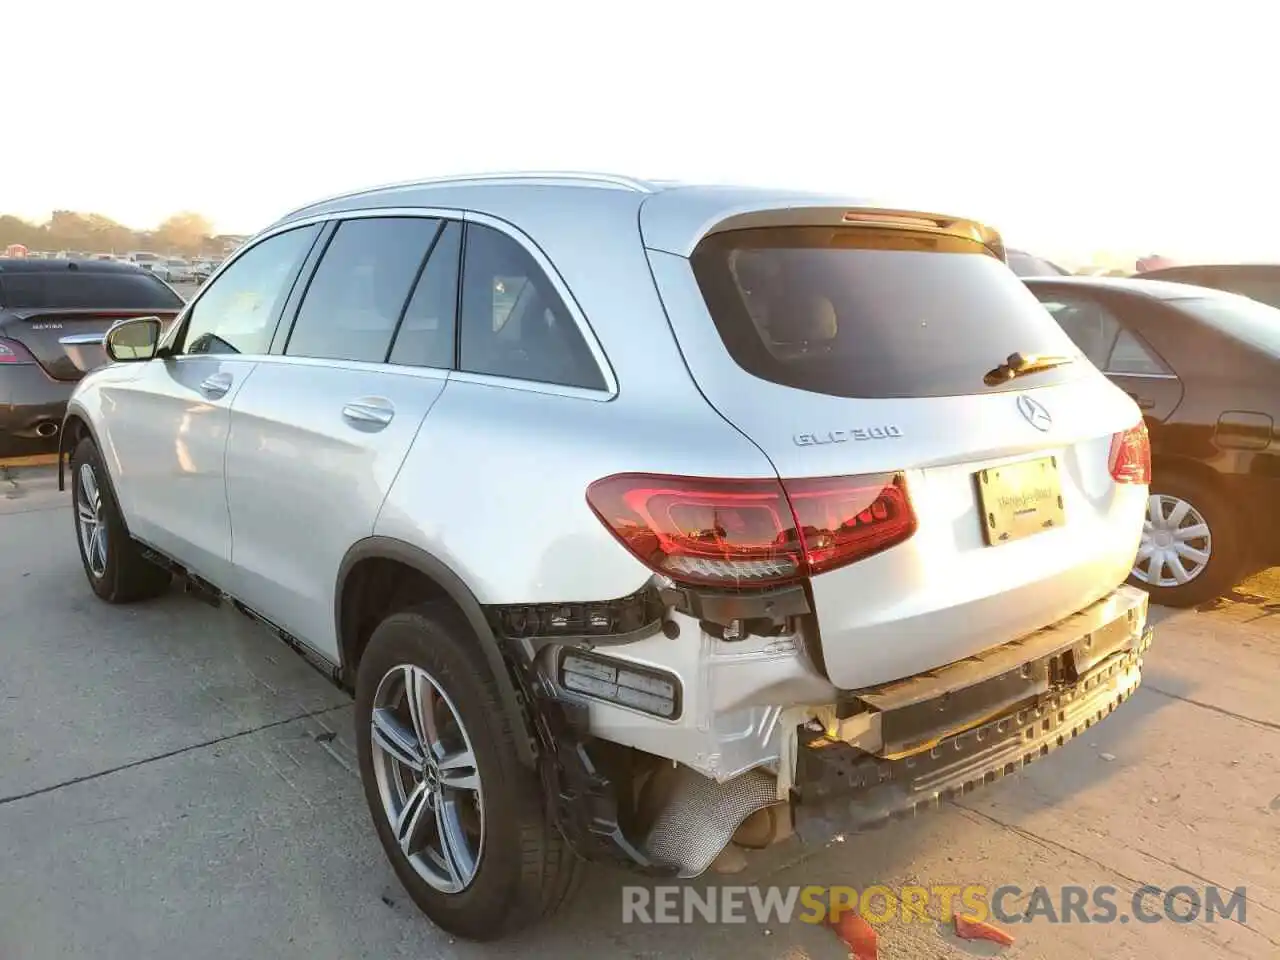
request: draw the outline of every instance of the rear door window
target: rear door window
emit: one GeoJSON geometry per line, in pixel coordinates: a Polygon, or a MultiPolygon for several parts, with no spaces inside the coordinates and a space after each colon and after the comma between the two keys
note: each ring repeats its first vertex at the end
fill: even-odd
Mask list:
{"type": "Polygon", "coordinates": [[[284,353],[289,356],[382,363],[387,360],[395,330],[415,281],[440,226],[440,220],[411,217],[354,219],[340,223],[308,286],[284,353]]]}
{"type": "Polygon", "coordinates": [[[462,227],[459,222],[448,222],[436,240],[401,321],[390,357],[391,364],[450,369],[454,360],[458,273],[460,260],[462,227]]]}
{"type": "Polygon", "coordinates": [[[1077,356],[1081,353],[1030,292],[1003,263],[975,242],[905,231],[819,227],[784,227],[742,230],[710,235],[698,246],[691,259],[696,278],[726,350],[743,369],[764,380],[812,392],[850,398],[928,397],[985,393],[1057,383],[1080,376],[1079,365],[1069,364],[993,386],[984,385],[983,376],[1014,353],[1077,356]]]}
{"type": "Polygon", "coordinates": [[[68,270],[0,274],[0,306],[12,309],[151,309],[165,311],[180,310],[185,303],[180,296],[149,273],[131,270],[118,271],[68,270]]]}

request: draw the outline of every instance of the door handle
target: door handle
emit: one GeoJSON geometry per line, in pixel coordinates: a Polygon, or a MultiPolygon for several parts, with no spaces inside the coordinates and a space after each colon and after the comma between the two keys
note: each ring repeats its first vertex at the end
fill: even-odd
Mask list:
{"type": "Polygon", "coordinates": [[[223,372],[219,372],[210,375],[201,382],[200,389],[205,395],[215,399],[225,395],[231,387],[233,380],[230,374],[223,372]]]}
{"type": "Polygon", "coordinates": [[[367,397],[347,402],[342,409],[342,414],[345,419],[355,424],[370,426],[385,426],[391,422],[395,413],[394,408],[388,400],[376,397],[367,397]]]}
{"type": "Polygon", "coordinates": [[[1128,392],[1128,394],[1137,404],[1139,409],[1146,410],[1153,408],[1155,405],[1154,401],[1144,398],[1133,392],[1128,392]]]}

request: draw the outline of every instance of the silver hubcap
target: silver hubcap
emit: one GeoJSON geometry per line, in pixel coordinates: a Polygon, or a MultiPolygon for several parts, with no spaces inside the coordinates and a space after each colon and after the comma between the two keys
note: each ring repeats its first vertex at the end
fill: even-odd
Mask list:
{"type": "Polygon", "coordinates": [[[1170,495],[1152,494],[1149,498],[1141,544],[1133,573],[1138,579],[1152,586],[1174,587],[1189,583],[1202,573],[1210,561],[1212,546],[1211,532],[1202,514],[1186,501],[1170,495]]]}
{"type": "Polygon", "coordinates": [[[76,507],[78,528],[86,564],[90,573],[96,580],[105,575],[107,563],[108,531],[100,490],[92,467],[87,463],[80,466],[78,477],[76,507]]]}
{"type": "Polygon", "coordinates": [[[432,887],[444,893],[459,893],[474,880],[483,850],[485,827],[482,787],[471,741],[451,700],[423,668],[403,664],[386,673],[375,693],[370,734],[373,746],[374,770],[384,811],[402,852],[419,875],[432,887]]]}

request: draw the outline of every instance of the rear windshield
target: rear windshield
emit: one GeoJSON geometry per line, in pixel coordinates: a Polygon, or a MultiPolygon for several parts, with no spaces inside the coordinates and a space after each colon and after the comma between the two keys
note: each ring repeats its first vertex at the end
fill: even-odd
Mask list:
{"type": "Polygon", "coordinates": [[[1010,268],[1018,277],[1054,277],[1062,275],[1066,272],[1047,261],[1020,252],[1010,251],[1007,254],[1007,261],[1010,268]]]}
{"type": "Polygon", "coordinates": [[[1079,376],[1087,365],[1080,361],[988,387],[983,376],[1014,353],[1079,357],[1079,352],[1039,302],[1000,260],[975,243],[946,237],[865,228],[785,227],[731,231],[706,237],[691,257],[695,275],[726,349],[742,368],[761,379],[812,392],[851,398],[927,397],[972,394],[1048,385],[1079,376]]]}
{"type": "Polygon", "coordinates": [[[1216,288],[1248,297],[1274,307],[1280,306],[1280,270],[1263,268],[1210,269],[1205,271],[1198,282],[1202,285],[1216,288]]]}
{"type": "Polygon", "coordinates": [[[1280,358],[1280,310],[1244,296],[1224,296],[1202,299],[1178,299],[1170,302],[1203,322],[1237,340],[1280,358]]]}
{"type": "Polygon", "coordinates": [[[142,271],[105,272],[62,270],[26,273],[5,273],[0,276],[0,306],[12,309],[47,308],[51,309],[74,308],[96,309],[123,308],[150,309],[170,311],[181,309],[183,301],[177,294],[152,275],[142,271]]]}

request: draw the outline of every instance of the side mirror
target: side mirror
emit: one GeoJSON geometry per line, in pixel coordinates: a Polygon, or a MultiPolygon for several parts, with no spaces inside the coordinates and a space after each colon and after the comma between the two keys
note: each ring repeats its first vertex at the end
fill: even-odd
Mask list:
{"type": "Polygon", "coordinates": [[[121,362],[143,361],[152,359],[157,351],[162,332],[162,323],[158,317],[146,316],[124,319],[112,325],[105,334],[104,343],[107,355],[112,361],[121,362]]]}

